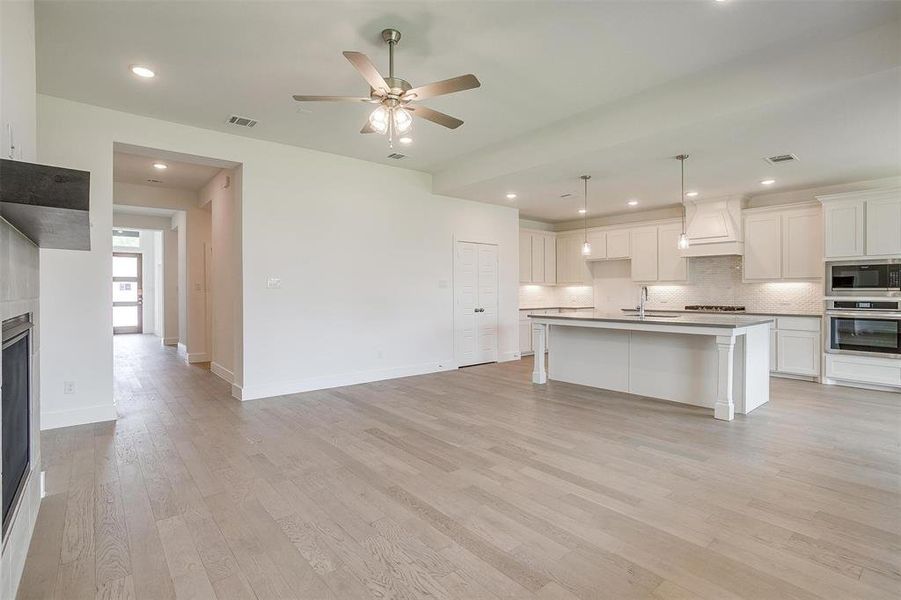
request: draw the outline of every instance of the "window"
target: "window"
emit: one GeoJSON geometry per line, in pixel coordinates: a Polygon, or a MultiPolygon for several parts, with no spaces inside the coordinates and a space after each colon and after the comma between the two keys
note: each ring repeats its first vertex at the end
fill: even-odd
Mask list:
{"type": "Polygon", "coordinates": [[[138,231],[124,230],[114,230],[112,243],[114,247],[127,247],[138,248],[140,245],[140,234],[138,231]]]}

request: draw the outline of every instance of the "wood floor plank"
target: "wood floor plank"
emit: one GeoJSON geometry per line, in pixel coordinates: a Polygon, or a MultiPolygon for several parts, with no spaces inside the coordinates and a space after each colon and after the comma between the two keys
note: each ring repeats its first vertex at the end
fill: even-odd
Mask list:
{"type": "Polygon", "coordinates": [[[191,597],[224,600],[570,600],[646,598],[660,600],[895,600],[901,590],[901,405],[896,394],[773,379],[770,403],[727,424],[715,420],[703,409],[566,384],[532,385],[530,359],[240,403],[231,397],[231,387],[203,366],[188,365],[151,335],[115,336],[115,388],[119,421],[41,432],[46,489],[18,595],[19,600],[166,600],[191,597]]]}

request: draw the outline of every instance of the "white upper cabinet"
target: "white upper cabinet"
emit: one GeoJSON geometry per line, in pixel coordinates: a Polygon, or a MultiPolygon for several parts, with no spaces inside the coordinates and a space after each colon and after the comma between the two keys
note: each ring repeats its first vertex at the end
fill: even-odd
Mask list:
{"type": "Polygon", "coordinates": [[[743,260],[744,279],[749,280],[772,280],[781,278],[782,252],[782,218],[778,213],[767,213],[758,215],[749,215],[744,217],[744,238],[745,242],[743,260]]]}
{"type": "Polygon", "coordinates": [[[825,244],[824,249],[826,258],[839,258],[863,256],[865,252],[864,247],[864,224],[865,202],[861,200],[852,200],[841,202],[831,202],[824,205],[824,227],[825,244]]]}
{"type": "Polygon", "coordinates": [[[820,207],[787,211],[782,214],[782,279],[807,279],[820,278],[824,276],[823,254],[822,219],[820,207]]]}
{"type": "Polygon", "coordinates": [[[607,251],[608,235],[606,231],[601,231],[593,230],[588,232],[588,240],[591,246],[591,255],[587,259],[591,260],[604,259],[608,258],[607,251]]]}
{"type": "Polygon", "coordinates": [[[685,281],[688,277],[688,259],[682,256],[677,245],[682,230],[680,222],[666,225],[659,225],[658,230],[658,281],[664,282],[671,281],[685,281]]]}
{"type": "Polygon", "coordinates": [[[896,255],[901,254],[901,193],[881,198],[872,198],[867,200],[865,209],[866,223],[866,252],[867,256],[896,255]]]}
{"type": "Polygon", "coordinates": [[[531,283],[532,279],[532,271],[531,267],[532,261],[531,238],[530,232],[522,230],[519,233],[519,275],[521,283],[531,283]]]}
{"type": "Polygon", "coordinates": [[[820,208],[815,205],[798,208],[759,209],[745,211],[744,220],[743,276],[746,281],[793,279],[815,279],[823,277],[822,232],[820,208]]]}
{"type": "Polygon", "coordinates": [[[581,254],[581,247],[584,241],[584,231],[562,233],[557,236],[557,282],[561,284],[586,285],[592,282],[591,272],[587,262],[581,254]]]}
{"type": "Polygon", "coordinates": [[[844,193],[816,197],[823,203],[824,217],[824,250],[826,259],[864,258],[868,256],[889,256],[901,254],[901,188],[844,193]]]}
{"type": "Polygon", "coordinates": [[[533,234],[531,236],[531,245],[532,283],[546,283],[545,272],[545,268],[546,264],[544,259],[545,245],[545,236],[541,234],[533,234]]]}
{"type": "Polygon", "coordinates": [[[606,233],[606,259],[621,259],[630,258],[631,254],[631,230],[624,229],[618,230],[611,230],[606,233]]]}
{"type": "Polygon", "coordinates": [[[635,281],[656,281],[658,277],[658,228],[654,226],[631,229],[631,279],[635,281]]]}
{"type": "Polygon", "coordinates": [[[557,261],[556,236],[546,236],[544,240],[544,251],[543,255],[544,261],[544,269],[545,283],[557,283],[557,261]]]}
{"type": "Polygon", "coordinates": [[[554,284],[557,280],[556,235],[551,232],[520,230],[519,238],[520,250],[519,254],[520,260],[520,283],[546,284],[554,284]]]}

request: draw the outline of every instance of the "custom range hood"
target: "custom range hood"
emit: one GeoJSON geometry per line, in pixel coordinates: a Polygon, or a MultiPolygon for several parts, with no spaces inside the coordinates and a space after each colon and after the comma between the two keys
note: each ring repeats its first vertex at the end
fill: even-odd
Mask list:
{"type": "Polygon", "coordinates": [[[744,200],[743,196],[731,196],[701,201],[685,201],[686,231],[690,247],[680,250],[680,256],[687,257],[731,255],[743,255],[743,240],[741,216],[744,200]]]}
{"type": "Polygon", "coordinates": [[[90,180],[89,172],[4,159],[0,159],[0,216],[42,248],[81,250],[90,250],[89,194],[90,180]]]}

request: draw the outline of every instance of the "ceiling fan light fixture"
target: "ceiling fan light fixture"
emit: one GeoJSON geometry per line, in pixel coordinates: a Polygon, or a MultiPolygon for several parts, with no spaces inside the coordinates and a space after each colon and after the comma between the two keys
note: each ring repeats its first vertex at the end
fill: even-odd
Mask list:
{"type": "Polygon", "coordinates": [[[392,115],[394,123],[394,128],[397,133],[406,133],[412,126],[413,118],[409,111],[399,107],[392,109],[392,115]]]}
{"type": "Polygon", "coordinates": [[[370,124],[375,131],[381,134],[385,134],[388,130],[390,117],[388,109],[383,106],[379,106],[369,115],[369,120],[370,124]]]}

